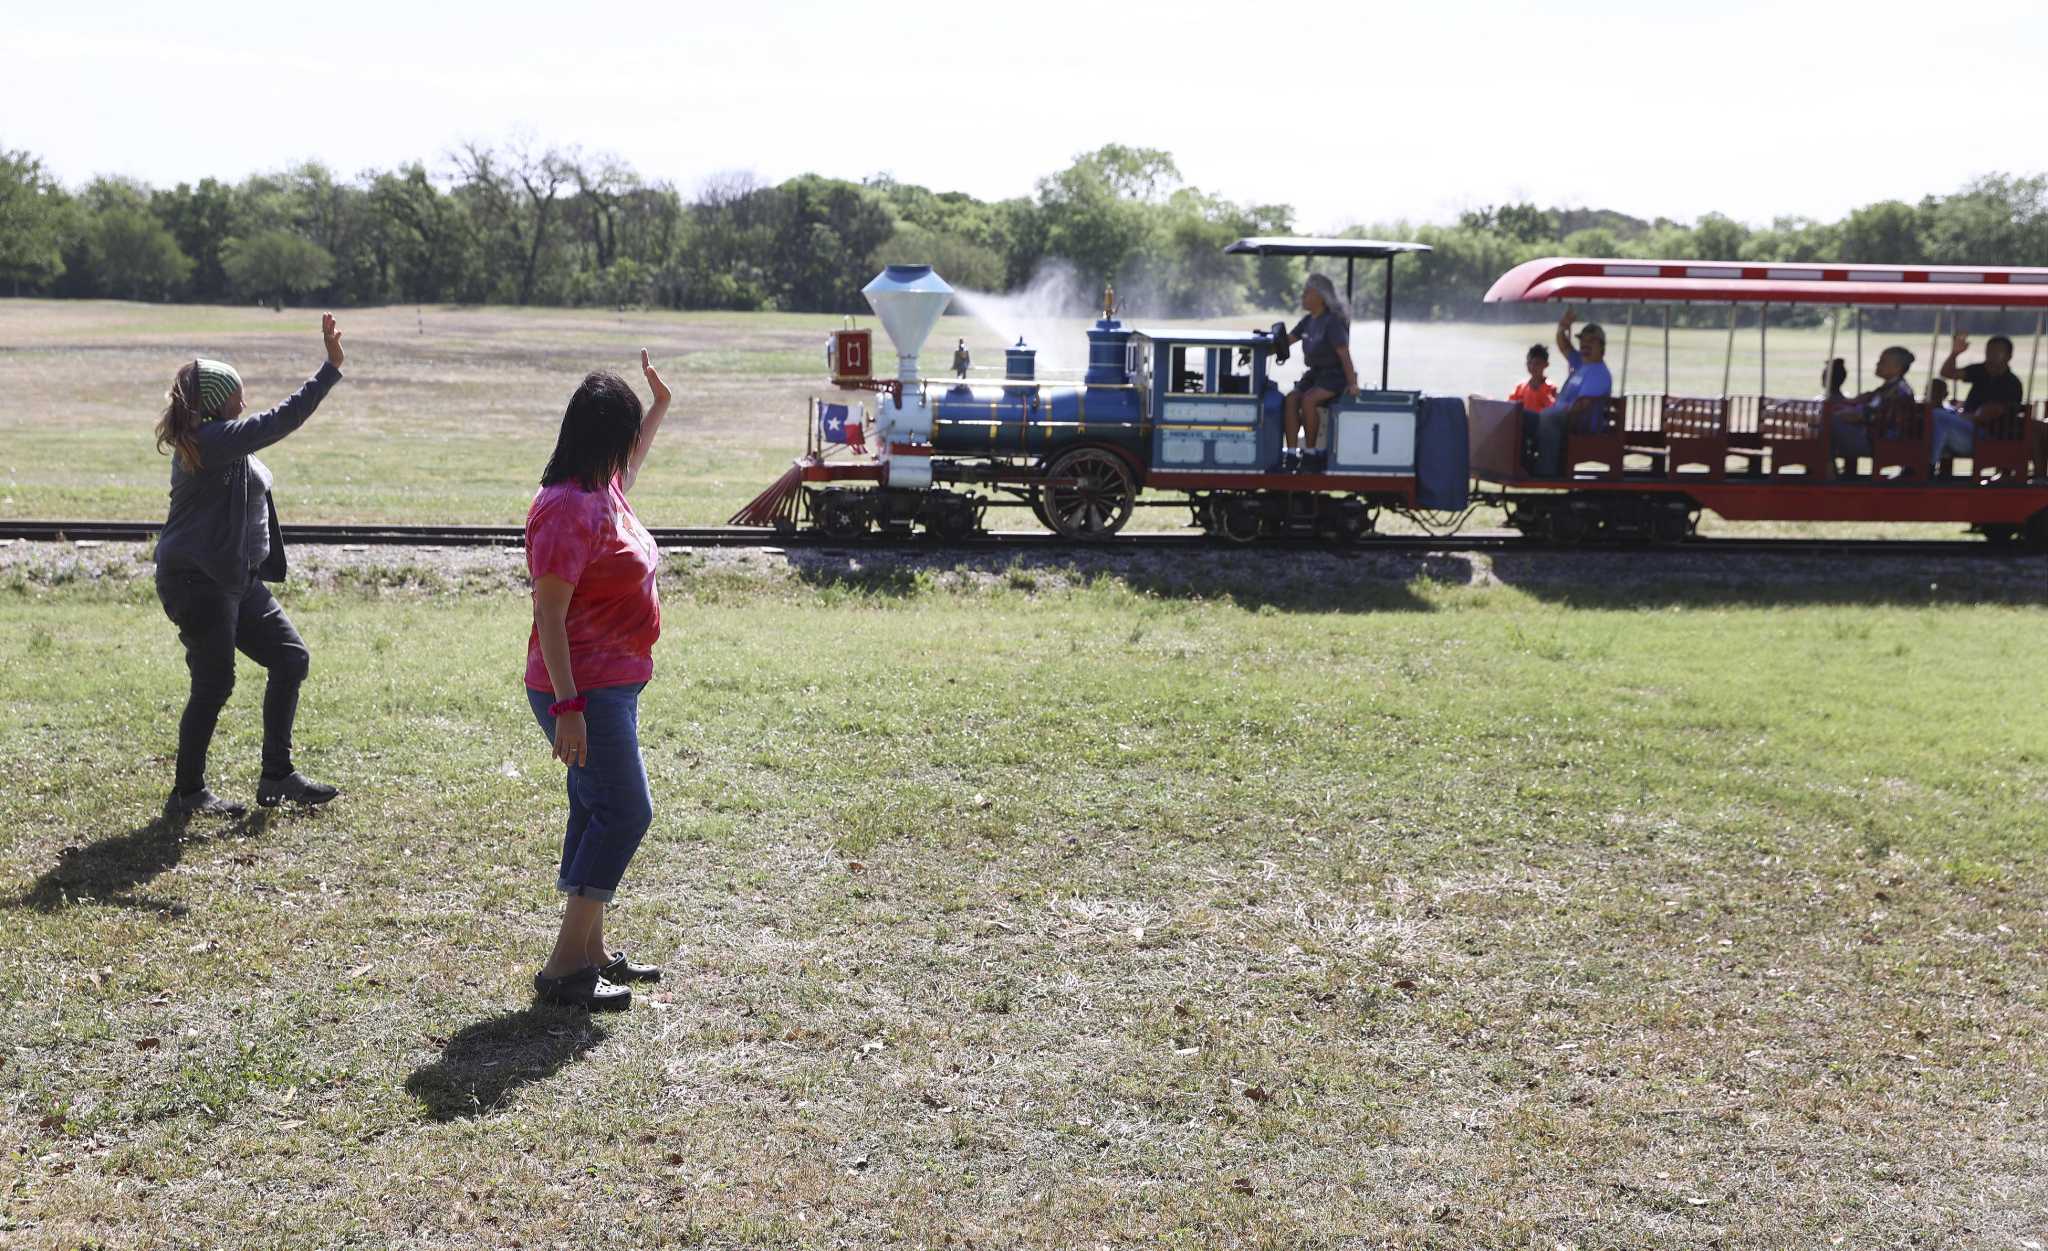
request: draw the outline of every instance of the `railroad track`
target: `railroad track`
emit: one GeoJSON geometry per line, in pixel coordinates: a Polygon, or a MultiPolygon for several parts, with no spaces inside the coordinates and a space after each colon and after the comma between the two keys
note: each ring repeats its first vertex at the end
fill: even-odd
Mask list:
{"type": "MultiPolygon", "coordinates": [[[[730,527],[651,527],[656,542],[664,547],[805,548],[850,549],[886,547],[943,550],[1025,549],[1122,550],[1134,549],[1229,550],[1231,546],[1194,531],[1131,532],[1090,544],[1075,544],[1043,531],[995,531],[948,545],[922,534],[868,536],[854,540],[834,539],[815,532],[780,534],[764,528],[730,527]]],[[[522,528],[509,526],[358,524],[292,524],[281,527],[285,541],[294,546],[515,547],[523,542],[522,528]]],[[[1797,554],[1836,554],[1887,557],[1912,555],[2007,556],[2018,552],[1977,539],[1936,540],[1715,538],[1696,538],[1662,551],[1797,554]]],[[[161,528],[160,522],[0,520],[0,540],[80,543],[149,541],[161,528]]],[[[1343,549],[1348,553],[1383,551],[1468,552],[1559,550],[1509,532],[1495,531],[1442,537],[1395,535],[1372,537],[1343,549]]],[[[1243,550],[1317,550],[1329,545],[1307,538],[1264,539],[1243,550]]],[[[1580,551],[1640,551],[1644,544],[1606,542],[1575,545],[1580,551]]]]}

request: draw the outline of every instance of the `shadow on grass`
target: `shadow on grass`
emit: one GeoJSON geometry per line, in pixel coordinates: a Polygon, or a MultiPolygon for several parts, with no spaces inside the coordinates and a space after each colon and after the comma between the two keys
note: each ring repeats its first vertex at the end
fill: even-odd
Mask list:
{"type": "Polygon", "coordinates": [[[1249,609],[1265,608],[1301,613],[1427,611],[1435,606],[1413,588],[1417,582],[1466,583],[1473,577],[1472,561],[1457,554],[1418,555],[1374,552],[1367,548],[1341,550],[1200,548],[1172,551],[1120,549],[1094,550],[1078,546],[1057,551],[970,552],[882,547],[864,550],[826,548],[789,550],[788,561],[799,580],[820,590],[874,598],[911,599],[932,591],[939,577],[961,574],[992,578],[1011,589],[1026,592],[1111,585],[1148,598],[1228,602],[1249,609]]]}
{"type": "Polygon", "coordinates": [[[1531,596],[1566,607],[1588,609],[1845,606],[1869,607],[2008,606],[2048,607],[2048,558],[1969,555],[1952,558],[1838,555],[1762,555],[1644,551],[1588,553],[1548,552],[1494,554],[1491,563],[1493,578],[1531,596]]]}
{"type": "Polygon", "coordinates": [[[16,906],[51,912],[82,902],[110,903],[128,907],[183,912],[183,906],[135,894],[135,889],[178,865],[188,844],[261,834],[267,826],[268,814],[260,810],[210,827],[204,834],[197,833],[188,817],[161,816],[141,827],[79,847],[61,849],[57,865],[39,875],[28,890],[11,902],[16,906]]]}
{"type": "Polygon", "coordinates": [[[404,1084],[430,1120],[445,1121],[496,1113],[510,1093],[519,1087],[546,1078],[605,1039],[607,1032],[589,1013],[579,1009],[535,1005],[468,1026],[447,1041],[438,1059],[417,1069],[404,1084]]]}

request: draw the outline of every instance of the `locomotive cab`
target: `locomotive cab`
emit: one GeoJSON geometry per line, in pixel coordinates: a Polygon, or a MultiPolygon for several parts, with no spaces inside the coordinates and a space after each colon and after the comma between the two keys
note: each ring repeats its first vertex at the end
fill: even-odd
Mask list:
{"type": "Polygon", "coordinates": [[[1154,471],[1257,470],[1278,458],[1282,396],[1265,371],[1273,340],[1265,334],[1222,331],[1159,329],[1137,331],[1133,336],[1134,382],[1153,427],[1151,454],[1154,471]]]}

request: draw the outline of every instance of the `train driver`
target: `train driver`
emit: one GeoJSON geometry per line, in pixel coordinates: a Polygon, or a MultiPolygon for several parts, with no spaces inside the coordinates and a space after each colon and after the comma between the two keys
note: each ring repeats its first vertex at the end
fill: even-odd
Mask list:
{"type": "Polygon", "coordinates": [[[1282,470],[1318,468],[1324,457],[1318,449],[1323,407],[1340,394],[1355,398],[1360,388],[1349,348],[1349,311],[1335,293],[1333,281],[1321,273],[1310,274],[1301,297],[1305,315],[1289,333],[1288,342],[1302,342],[1305,371],[1284,403],[1282,470]]]}

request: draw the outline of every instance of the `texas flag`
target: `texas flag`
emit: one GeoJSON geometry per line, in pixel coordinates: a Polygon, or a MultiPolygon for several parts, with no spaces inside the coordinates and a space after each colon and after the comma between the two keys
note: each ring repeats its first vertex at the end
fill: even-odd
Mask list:
{"type": "Polygon", "coordinates": [[[862,417],[850,413],[849,406],[842,404],[821,405],[820,414],[821,433],[825,442],[843,444],[855,451],[865,452],[862,417]]]}

